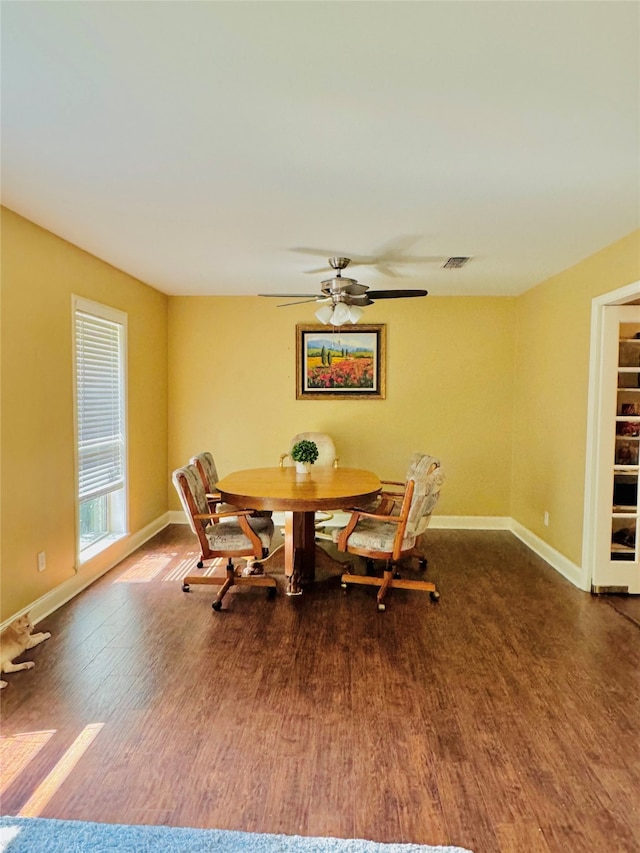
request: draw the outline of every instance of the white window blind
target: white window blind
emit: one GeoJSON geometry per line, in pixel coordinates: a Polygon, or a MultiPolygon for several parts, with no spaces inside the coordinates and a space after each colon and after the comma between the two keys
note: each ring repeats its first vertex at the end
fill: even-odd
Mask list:
{"type": "Polygon", "coordinates": [[[75,316],[76,376],[78,454],[78,498],[84,500],[106,494],[124,485],[125,461],[123,369],[123,327],[118,323],[77,310],[75,316]]]}

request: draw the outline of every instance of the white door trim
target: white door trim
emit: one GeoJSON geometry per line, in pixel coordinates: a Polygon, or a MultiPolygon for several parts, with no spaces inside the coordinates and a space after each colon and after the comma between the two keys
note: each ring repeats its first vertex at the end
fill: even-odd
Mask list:
{"type": "Polygon", "coordinates": [[[589,376],[587,417],[584,510],[581,589],[591,590],[596,561],[598,486],[598,479],[600,448],[600,439],[602,424],[602,390],[604,310],[606,306],[626,304],[640,298],[640,280],[623,287],[592,299],[589,376]]]}

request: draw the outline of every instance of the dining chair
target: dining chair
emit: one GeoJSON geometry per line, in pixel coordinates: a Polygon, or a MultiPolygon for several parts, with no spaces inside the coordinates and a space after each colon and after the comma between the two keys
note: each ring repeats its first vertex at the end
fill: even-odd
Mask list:
{"type": "Polygon", "coordinates": [[[192,584],[220,585],[220,589],[211,607],[217,611],[221,609],[223,599],[229,589],[234,585],[266,587],[270,596],[276,595],[276,579],[266,575],[258,560],[268,555],[274,530],[273,522],[270,518],[252,516],[252,510],[243,510],[236,508],[221,512],[211,512],[205,489],[200,474],[195,465],[189,464],[172,472],[172,479],[191,528],[197,537],[202,552],[197,567],[203,568],[205,560],[222,557],[227,557],[226,576],[188,575],[183,578],[182,590],[188,592],[192,584]],[[234,568],[233,558],[245,557],[247,565],[241,572],[234,568]]]}
{"type": "MultiPolygon", "coordinates": [[[[439,460],[426,454],[416,453],[411,458],[405,484],[398,481],[382,481],[383,485],[402,486],[400,490],[383,489],[377,504],[365,509],[354,509],[346,527],[332,530],[332,537],[339,550],[364,557],[368,561],[385,560],[385,567],[382,577],[347,572],[342,575],[341,582],[343,588],[347,590],[349,584],[377,586],[377,606],[379,611],[385,611],[384,597],[392,587],[428,592],[434,602],[440,598],[434,582],[423,580],[401,578],[397,564],[401,559],[417,554],[417,545],[429,524],[432,513],[437,503],[444,477],[439,460]]],[[[426,559],[423,554],[418,554],[420,568],[426,568],[426,559]]]]}
{"type": "Polygon", "coordinates": [[[280,455],[280,467],[286,467],[293,466],[295,463],[291,456],[291,451],[296,443],[303,440],[312,441],[315,443],[318,449],[318,458],[314,464],[321,467],[325,467],[329,466],[338,467],[338,459],[335,445],[331,436],[325,433],[317,432],[304,432],[296,435],[291,439],[289,451],[280,455]]]}
{"type": "MultiPolygon", "coordinates": [[[[222,502],[220,493],[216,489],[216,485],[219,479],[216,466],[213,455],[208,451],[204,451],[191,457],[189,461],[191,465],[195,466],[200,476],[204,487],[211,512],[215,514],[224,513],[229,513],[237,508],[229,504],[222,502]]],[[[271,517],[271,511],[263,510],[252,510],[252,517],[271,517]]],[[[219,523],[215,519],[212,523],[219,523]]],[[[229,516],[225,516],[228,521],[229,516]]]]}

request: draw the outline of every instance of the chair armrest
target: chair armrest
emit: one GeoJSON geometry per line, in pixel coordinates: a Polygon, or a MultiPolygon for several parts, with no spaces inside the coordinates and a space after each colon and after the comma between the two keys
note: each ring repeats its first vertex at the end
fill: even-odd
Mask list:
{"type": "Polygon", "coordinates": [[[347,525],[340,534],[337,541],[338,550],[346,552],[347,550],[348,539],[361,518],[367,518],[376,519],[387,522],[398,523],[401,519],[395,516],[382,515],[370,512],[360,509],[354,508],[351,512],[351,516],[347,525]]]}
{"type": "Polygon", "coordinates": [[[354,512],[360,517],[364,517],[393,523],[397,523],[401,520],[398,516],[394,516],[386,514],[375,513],[362,510],[355,510],[354,512]]]}
{"type": "Polygon", "coordinates": [[[246,537],[249,539],[253,547],[253,555],[259,559],[263,554],[262,542],[259,536],[256,532],[250,525],[245,513],[238,513],[238,521],[241,528],[246,537]]]}
{"type": "Polygon", "coordinates": [[[386,499],[391,499],[394,503],[396,499],[400,499],[404,498],[404,492],[394,492],[382,490],[379,494],[381,498],[386,499]]]}
{"type": "Polygon", "coordinates": [[[379,493],[380,499],[380,503],[376,508],[379,513],[390,515],[396,506],[401,505],[405,492],[395,492],[383,490],[379,493]]]}
{"type": "Polygon", "coordinates": [[[217,519],[227,517],[231,517],[250,516],[253,511],[251,510],[236,510],[232,511],[227,511],[220,513],[212,513],[194,514],[193,518],[202,520],[207,519],[217,519]]]}
{"type": "Polygon", "coordinates": [[[364,517],[386,521],[395,522],[399,520],[398,516],[392,516],[384,512],[374,512],[358,507],[354,507],[348,510],[348,511],[360,517],[364,517]]]}

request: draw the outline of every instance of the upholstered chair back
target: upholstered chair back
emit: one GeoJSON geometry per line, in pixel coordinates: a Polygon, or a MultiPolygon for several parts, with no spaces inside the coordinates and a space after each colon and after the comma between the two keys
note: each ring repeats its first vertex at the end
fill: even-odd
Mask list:
{"type": "MultiPolygon", "coordinates": [[[[192,517],[195,514],[208,514],[210,510],[205,490],[200,474],[194,465],[190,464],[173,471],[172,480],[193,533],[200,534],[192,517]],[[189,507],[189,499],[193,504],[189,507]]],[[[203,522],[202,527],[206,527],[203,522]]]]}
{"type": "Polygon", "coordinates": [[[411,458],[406,480],[414,481],[414,490],[408,516],[405,538],[416,538],[424,532],[428,526],[434,509],[438,501],[444,477],[439,460],[426,454],[416,453],[411,458]]]}
{"type": "Polygon", "coordinates": [[[218,480],[218,476],[214,458],[210,452],[203,452],[190,458],[190,464],[195,466],[201,472],[206,492],[210,493],[214,492],[218,480]]]}
{"type": "Polygon", "coordinates": [[[295,464],[290,455],[293,446],[298,442],[304,440],[315,442],[318,449],[318,458],[314,464],[321,467],[328,467],[332,466],[337,467],[338,461],[335,444],[332,439],[328,434],[317,432],[305,432],[295,435],[291,441],[289,453],[284,459],[284,465],[289,467],[295,464]]]}

